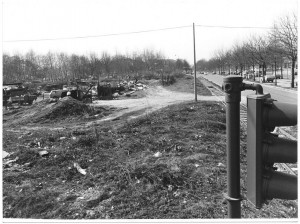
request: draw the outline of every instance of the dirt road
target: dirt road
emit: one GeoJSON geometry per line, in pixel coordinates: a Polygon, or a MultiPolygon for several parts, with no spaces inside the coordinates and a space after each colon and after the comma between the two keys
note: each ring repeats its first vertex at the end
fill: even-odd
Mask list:
{"type": "MultiPolygon", "coordinates": [[[[138,112],[133,115],[128,117],[128,119],[134,118],[154,111],[167,106],[170,105],[182,102],[194,100],[194,94],[181,92],[170,91],[166,89],[161,86],[154,86],[145,90],[140,91],[146,91],[146,97],[137,99],[112,100],[105,101],[99,100],[93,102],[93,106],[105,106],[103,105],[115,107],[122,109],[103,119],[100,121],[108,120],[112,120],[117,118],[125,114],[128,114],[134,112],[138,112]]],[[[218,101],[217,97],[211,96],[197,96],[198,100],[205,101],[218,101]]]]}

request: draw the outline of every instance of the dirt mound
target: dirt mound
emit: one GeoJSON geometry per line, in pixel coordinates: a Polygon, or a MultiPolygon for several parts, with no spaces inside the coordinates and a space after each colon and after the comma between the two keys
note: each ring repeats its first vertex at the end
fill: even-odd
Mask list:
{"type": "Polygon", "coordinates": [[[49,107],[46,107],[42,110],[34,117],[33,122],[38,122],[46,120],[54,120],[64,118],[71,116],[75,116],[89,114],[93,112],[95,110],[89,106],[71,97],[64,97],[53,104],[49,107]]]}
{"type": "Polygon", "coordinates": [[[39,102],[24,110],[12,114],[3,121],[10,125],[34,123],[44,123],[66,121],[77,119],[80,117],[84,117],[89,118],[92,116],[97,114],[105,116],[108,109],[102,107],[96,109],[77,100],[71,97],[64,97],[56,102],[52,102],[48,99],[39,102]]]}

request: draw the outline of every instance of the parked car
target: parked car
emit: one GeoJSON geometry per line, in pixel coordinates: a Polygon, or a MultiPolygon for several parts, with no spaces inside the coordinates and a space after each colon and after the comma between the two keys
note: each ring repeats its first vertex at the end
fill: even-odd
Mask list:
{"type": "MultiPolygon", "coordinates": [[[[281,79],[282,78],[280,73],[276,73],[276,79],[281,79]]],[[[273,73],[274,78],[275,77],[275,73],[273,73]]]]}
{"type": "MultiPolygon", "coordinates": [[[[275,78],[275,75],[266,75],[265,78],[265,82],[273,82],[275,78]]],[[[263,77],[261,77],[260,79],[261,83],[263,81],[263,77]]]]}

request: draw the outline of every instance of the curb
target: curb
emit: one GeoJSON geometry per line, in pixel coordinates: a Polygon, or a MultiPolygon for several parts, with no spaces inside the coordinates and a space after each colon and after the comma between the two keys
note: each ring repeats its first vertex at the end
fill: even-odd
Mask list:
{"type": "Polygon", "coordinates": [[[249,81],[245,80],[243,81],[247,83],[252,83],[250,84],[255,83],[262,85],[260,86],[271,88],[275,88],[273,89],[279,88],[284,91],[292,93],[297,93],[298,90],[285,89],[284,87],[279,86],[267,85],[262,83],[249,81]]]}
{"type": "MultiPolygon", "coordinates": [[[[261,83],[257,83],[259,84],[263,86],[263,87],[278,88],[279,88],[284,91],[291,93],[296,93],[297,95],[298,90],[293,90],[285,89],[284,87],[278,86],[274,86],[266,85],[261,83]]],[[[213,81],[212,81],[208,79],[203,76],[200,77],[203,78],[208,81],[220,87],[223,87],[221,86],[213,81]]],[[[243,82],[250,83],[255,83],[257,82],[246,81],[248,80],[243,80],[243,82]]]]}

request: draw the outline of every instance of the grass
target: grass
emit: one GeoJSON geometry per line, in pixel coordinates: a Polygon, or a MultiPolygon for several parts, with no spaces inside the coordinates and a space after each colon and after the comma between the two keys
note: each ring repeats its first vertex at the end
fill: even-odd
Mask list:
{"type": "MultiPolygon", "coordinates": [[[[3,218],[81,219],[190,219],[194,218],[205,219],[218,219],[227,218],[227,205],[222,194],[227,191],[226,168],[226,138],[225,111],[222,105],[216,102],[187,102],[181,104],[169,106],[163,109],[129,121],[118,120],[87,128],[66,128],[62,131],[45,129],[25,131],[3,128],[3,150],[9,152],[11,156],[4,160],[3,181],[3,218]],[[81,174],[73,164],[77,163],[86,171],[86,175],[81,174]],[[42,150],[47,150],[50,155],[42,157],[37,153],[42,150]],[[5,164],[6,160],[18,158],[15,162],[5,164]]],[[[297,203],[293,201],[273,200],[261,210],[257,210],[245,199],[242,203],[242,218],[297,218],[297,203]]],[[[246,161],[246,141],[245,130],[241,130],[241,193],[245,197],[246,161]]]]}
{"type": "MultiPolygon", "coordinates": [[[[194,77],[190,75],[186,75],[182,77],[176,77],[176,82],[172,85],[165,87],[167,89],[173,91],[185,92],[194,93],[194,77]]],[[[197,78],[197,85],[196,83],[197,90],[197,94],[206,96],[210,96],[211,94],[209,90],[203,85],[201,81],[197,78]]]]}

